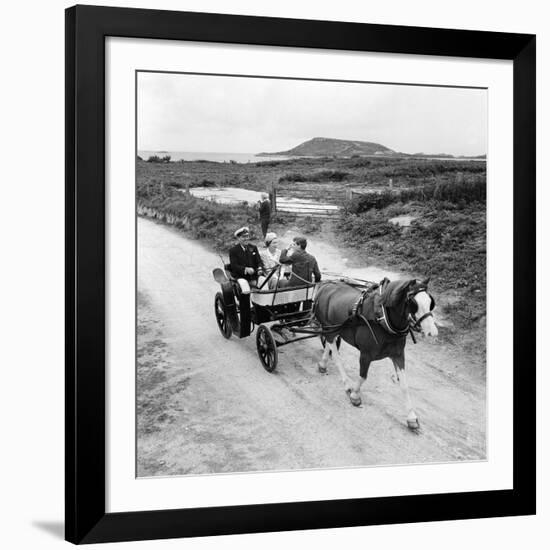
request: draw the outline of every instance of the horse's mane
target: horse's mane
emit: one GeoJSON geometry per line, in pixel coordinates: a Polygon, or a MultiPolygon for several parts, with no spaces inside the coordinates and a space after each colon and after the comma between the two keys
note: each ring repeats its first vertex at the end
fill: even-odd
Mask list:
{"type": "Polygon", "coordinates": [[[382,304],[386,307],[394,307],[405,299],[406,292],[410,287],[412,283],[416,283],[416,279],[399,279],[401,280],[390,281],[384,290],[382,296],[382,304]]]}

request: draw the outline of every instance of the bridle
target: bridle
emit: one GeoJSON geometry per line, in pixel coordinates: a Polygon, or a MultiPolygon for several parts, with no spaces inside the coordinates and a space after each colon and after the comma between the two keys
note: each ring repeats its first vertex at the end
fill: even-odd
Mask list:
{"type": "Polygon", "coordinates": [[[421,324],[427,317],[433,317],[433,310],[435,307],[435,300],[427,291],[427,287],[419,287],[408,293],[407,298],[407,307],[409,308],[408,323],[410,330],[417,332],[421,332],[421,324]],[[419,318],[416,317],[416,312],[418,309],[418,304],[415,298],[420,292],[425,292],[430,298],[430,310],[419,318]],[[413,304],[414,310],[411,312],[411,304],[413,304]]]}
{"type": "MultiPolygon", "coordinates": [[[[413,332],[419,333],[422,330],[421,325],[422,321],[429,317],[433,317],[432,311],[435,306],[435,301],[431,295],[427,292],[427,286],[419,286],[408,292],[406,299],[406,306],[409,311],[407,319],[407,323],[405,327],[401,329],[394,327],[390,322],[385,306],[381,305],[381,316],[377,320],[386,327],[386,329],[390,334],[406,336],[409,332],[415,344],[417,342],[413,332]],[[415,298],[420,292],[426,292],[431,300],[430,307],[430,311],[426,313],[419,318],[416,317],[416,312],[418,309],[418,304],[415,298]]],[[[380,294],[382,294],[382,286],[380,289],[380,294]]]]}

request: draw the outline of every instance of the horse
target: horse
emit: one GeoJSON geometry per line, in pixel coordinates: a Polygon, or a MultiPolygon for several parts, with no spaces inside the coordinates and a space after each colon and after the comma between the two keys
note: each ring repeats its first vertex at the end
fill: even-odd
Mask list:
{"type": "Polygon", "coordinates": [[[325,348],[317,369],[322,373],[326,373],[327,362],[330,355],[334,358],[347,394],[352,404],[358,407],[361,403],[361,386],[366,380],[371,362],[389,357],[393,363],[396,377],[404,393],[408,414],[406,420],[408,428],[413,431],[417,431],[420,425],[411,400],[405,369],[405,348],[407,335],[413,331],[420,332],[425,336],[437,336],[438,330],[435,324],[432,312],[436,303],[427,290],[429,279],[423,280],[412,279],[391,281],[386,280],[372,288],[359,288],[344,281],[326,281],[319,284],[316,293],[313,311],[313,317],[320,326],[325,339],[325,348]],[[339,352],[340,343],[342,339],[359,350],[359,376],[354,383],[345,372],[339,352]]]}

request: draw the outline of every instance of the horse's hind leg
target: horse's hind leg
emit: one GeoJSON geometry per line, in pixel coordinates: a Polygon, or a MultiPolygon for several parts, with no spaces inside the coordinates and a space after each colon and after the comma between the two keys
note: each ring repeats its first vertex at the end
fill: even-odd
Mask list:
{"type": "Polygon", "coordinates": [[[325,345],[321,359],[318,363],[317,365],[318,367],[318,371],[324,375],[327,371],[327,364],[330,354],[330,347],[328,341],[327,342],[326,340],[325,345]]]}
{"type": "Polygon", "coordinates": [[[350,379],[344,368],[343,361],[342,361],[336,340],[332,342],[327,342],[327,347],[332,351],[332,355],[340,374],[346,392],[352,404],[358,406],[361,404],[360,383],[356,384],[350,379]]]}
{"type": "Polygon", "coordinates": [[[391,358],[393,362],[399,382],[405,396],[407,411],[408,411],[407,422],[407,426],[412,430],[417,430],[419,426],[418,418],[413,407],[408,384],[407,377],[405,370],[405,365],[404,352],[401,355],[391,358]]]}

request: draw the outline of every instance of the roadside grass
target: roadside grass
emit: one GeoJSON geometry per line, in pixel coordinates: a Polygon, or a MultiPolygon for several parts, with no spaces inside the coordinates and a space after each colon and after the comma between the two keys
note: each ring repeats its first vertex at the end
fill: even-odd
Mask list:
{"type": "Polygon", "coordinates": [[[453,292],[458,299],[451,304],[444,306],[444,312],[451,317],[454,324],[461,328],[470,328],[485,317],[486,283],[486,216],[484,203],[474,202],[468,205],[458,205],[429,201],[424,203],[415,202],[394,204],[380,209],[372,209],[358,214],[348,211],[343,214],[337,225],[337,231],[347,245],[356,248],[371,261],[421,277],[431,277],[430,285],[440,292],[453,292]],[[415,218],[409,227],[401,227],[387,221],[394,216],[407,214],[415,218]]]}
{"type": "Polygon", "coordinates": [[[257,210],[250,207],[245,203],[236,205],[224,205],[194,197],[186,193],[173,189],[167,188],[164,195],[158,194],[150,196],[138,193],[138,208],[147,215],[169,223],[185,231],[195,238],[208,241],[216,251],[226,251],[235,243],[234,231],[245,225],[249,226],[252,239],[258,239],[261,235],[259,227],[257,210]]]}

